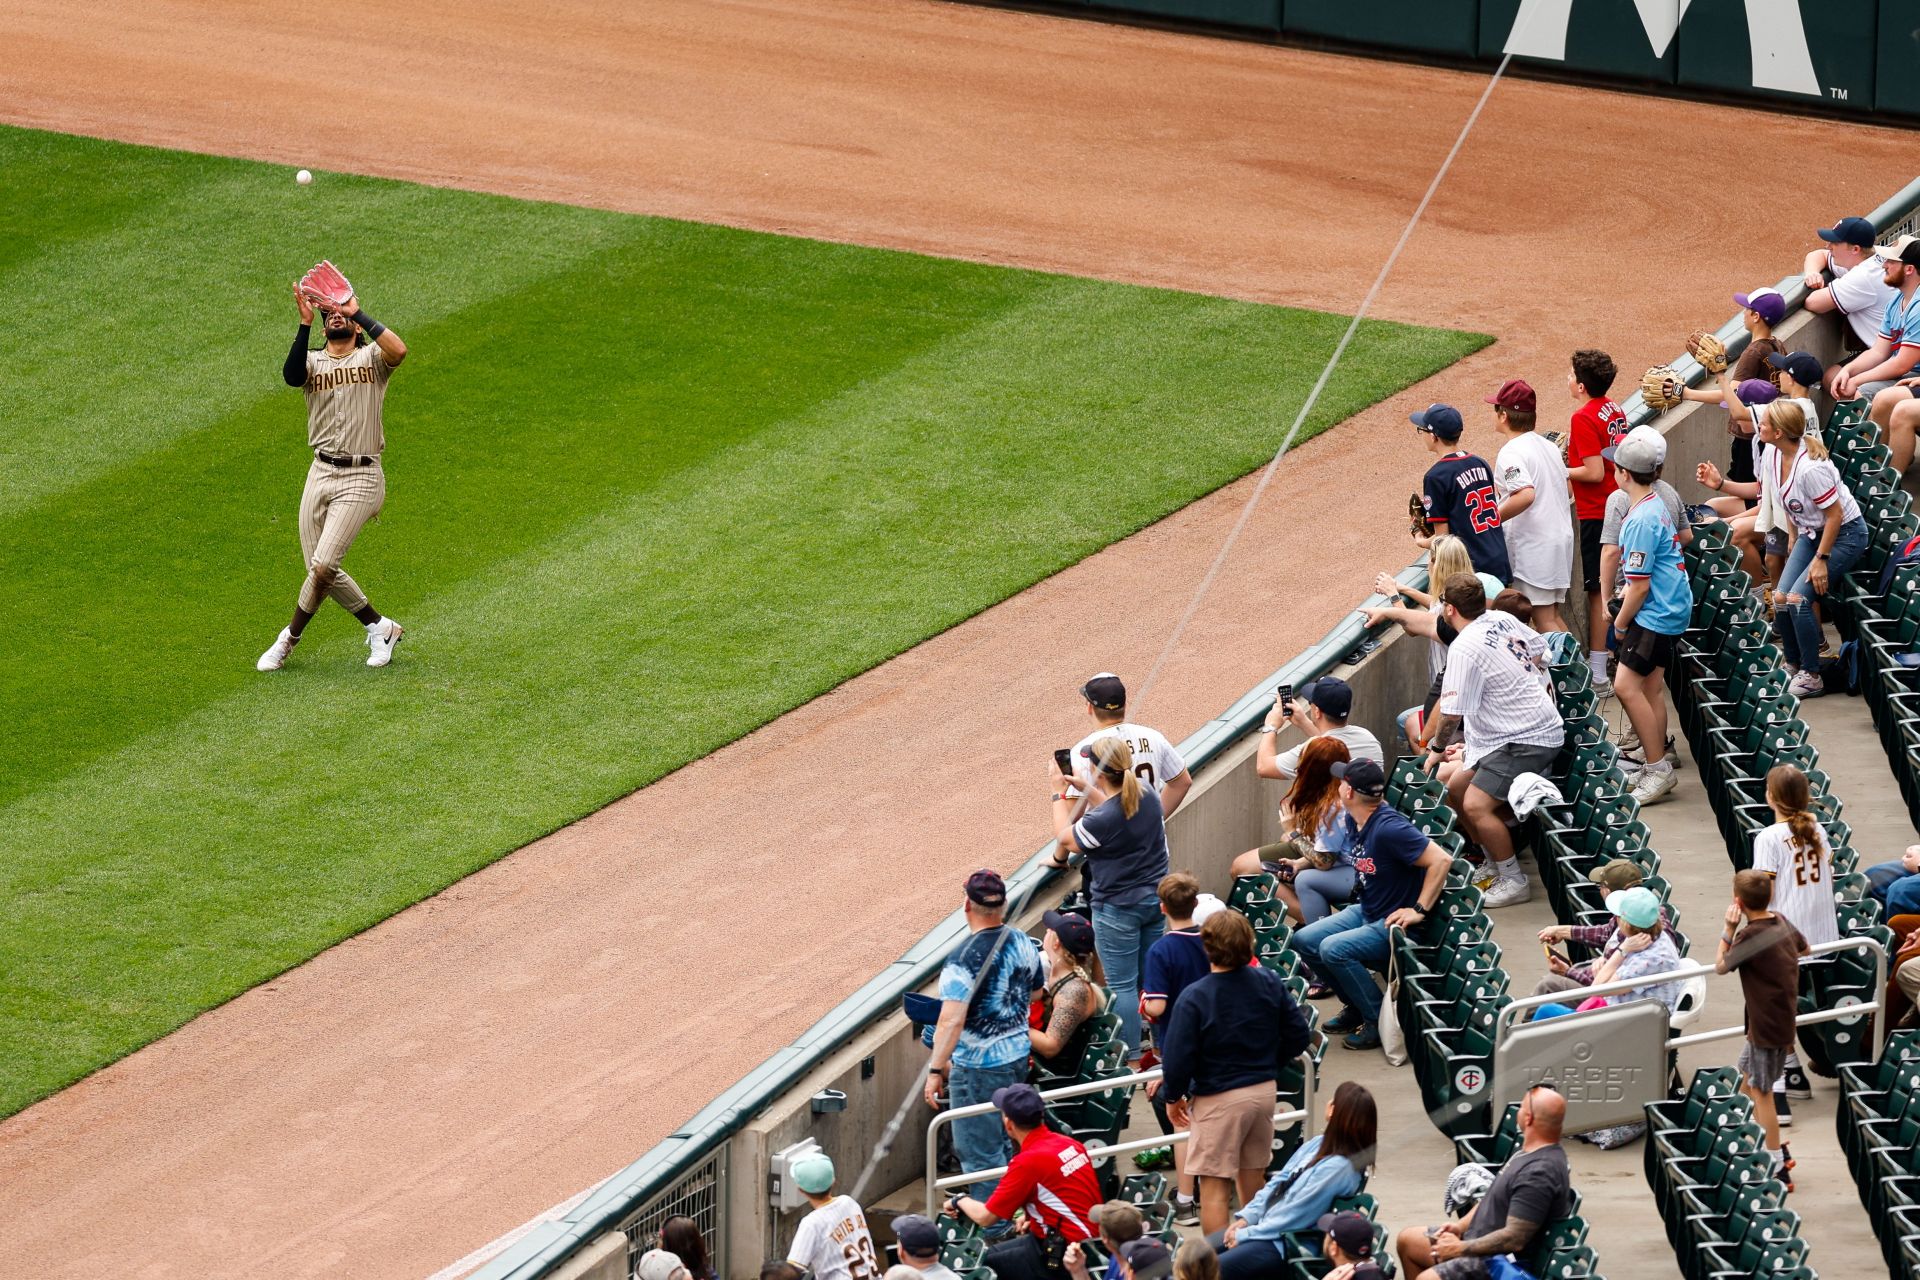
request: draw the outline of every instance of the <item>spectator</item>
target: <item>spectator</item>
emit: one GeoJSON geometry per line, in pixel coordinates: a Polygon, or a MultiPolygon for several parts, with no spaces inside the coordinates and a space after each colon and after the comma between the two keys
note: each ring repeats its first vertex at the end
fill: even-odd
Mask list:
{"type": "MultiPolygon", "coordinates": [[[[892,1223],[900,1265],[909,1269],[911,1274],[898,1280],[958,1280],[958,1275],[940,1261],[941,1239],[937,1226],[931,1219],[919,1214],[907,1214],[895,1218],[892,1223]]],[[[899,1268],[888,1271],[889,1278],[899,1268]]]]}
{"type": "Polygon", "coordinates": [[[1326,1130],[1304,1142],[1273,1177],[1235,1213],[1224,1231],[1208,1237],[1206,1242],[1219,1252],[1219,1271],[1223,1280],[1287,1280],[1291,1275],[1284,1238],[1286,1233],[1304,1230],[1321,1222],[1337,1198],[1356,1194],[1365,1184],[1364,1170],[1373,1163],[1377,1138],[1377,1116],[1374,1098],[1366,1088],[1351,1081],[1341,1083],[1326,1107],[1326,1130]]]}
{"type": "MultiPolygon", "coordinates": [[[[1525,624],[1507,614],[1488,610],[1481,586],[1473,577],[1456,577],[1443,587],[1444,620],[1460,633],[1452,645],[1436,720],[1435,737],[1444,737],[1449,724],[1457,722],[1463,730],[1462,767],[1447,779],[1449,800],[1488,859],[1494,883],[1485,890],[1485,906],[1493,909],[1527,901],[1532,890],[1518,862],[1505,818],[1507,793],[1521,773],[1548,773],[1564,741],[1564,724],[1546,680],[1542,639],[1525,624]]],[[[1428,771],[1437,768],[1444,755],[1428,750],[1428,771]]]]}
{"type": "MultiPolygon", "coordinates": [[[[1605,901],[1623,941],[1597,963],[1591,983],[1597,986],[1671,972],[1682,962],[1674,937],[1666,925],[1666,912],[1658,896],[1643,886],[1610,892],[1605,901]]],[[[1575,1011],[1581,1012],[1642,999],[1659,999],[1672,1012],[1685,989],[1679,980],[1648,984],[1618,993],[1590,996],[1572,1008],[1563,1003],[1543,1006],[1534,1011],[1535,1020],[1575,1011]]]]}
{"type": "Polygon", "coordinates": [[[804,1280],[805,1273],[803,1269],[783,1260],[766,1260],[759,1270],[759,1280],[804,1280]]]}
{"type": "Polygon", "coordinates": [[[1323,1233],[1321,1256],[1335,1265],[1324,1275],[1323,1280],[1382,1280],[1385,1274],[1373,1259],[1375,1244],[1375,1226],[1364,1214],[1351,1211],[1323,1215],[1314,1226],[1323,1233]]]}
{"type": "Polygon", "coordinates": [[[1172,1254],[1162,1242],[1152,1236],[1143,1236],[1122,1246],[1119,1252],[1122,1280],[1163,1280],[1172,1273],[1172,1254]]]}
{"type": "MultiPolygon", "coordinates": [[[[1825,830],[1811,811],[1811,788],[1805,773],[1789,764],[1776,766],[1767,775],[1765,795],[1777,822],[1754,835],[1752,867],[1773,877],[1772,909],[1814,946],[1840,938],[1832,852],[1825,830]]],[[[1790,1048],[1782,1075],[1774,1087],[1777,1119],[1783,1127],[1792,1124],[1790,1098],[1812,1098],[1810,1083],[1795,1053],[1790,1048]]],[[[1829,963],[1821,958],[1803,962],[1807,964],[1829,963]]]]}
{"type": "Polygon", "coordinates": [[[1796,673],[1788,689],[1802,699],[1825,693],[1821,653],[1823,642],[1820,624],[1813,611],[1812,595],[1824,595],[1858,562],[1868,546],[1869,534],[1861,511],[1820,441],[1806,437],[1807,420],[1798,406],[1789,401],[1777,401],[1768,408],[1768,423],[1777,437],[1763,465],[1777,469],[1779,497],[1797,533],[1781,576],[1782,586],[1775,596],[1774,630],[1789,670],[1796,673]]]}
{"type": "Polygon", "coordinates": [[[1070,853],[1081,853],[1091,871],[1090,897],[1096,945],[1114,997],[1129,1058],[1137,1063],[1142,1048],[1139,997],[1145,955],[1164,930],[1155,888],[1171,868],[1160,799],[1136,774],[1129,741],[1111,735],[1094,740],[1091,791],[1079,802],[1065,792],[1066,780],[1053,765],[1052,823],[1058,844],[1052,864],[1063,868],[1070,853]]]}
{"type": "Polygon", "coordinates": [[[788,1263],[811,1273],[815,1280],[872,1280],[883,1271],[860,1205],[851,1196],[831,1194],[836,1175],[832,1160],[818,1151],[800,1158],[789,1171],[795,1186],[805,1195],[812,1209],[801,1220],[788,1253],[788,1263]]]}
{"type": "Polygon", "coordinates": [[[1215,1250],[1203,1239],[1187,1239],[1181,1243],[1174,1256],[1172,1273],[1175,1280],[1221,1280],[1221,1265],[1215,1250]]]}
{"type": "Polygon", "coordinates": [[[635,1280],[690,1280],[690,1270],[674,1252],[659,1247],[645,1252],[635,1266],[635,1280]]]}
{"type": "Polygon", "coordinates": [[[1780,1138],[1780,1128],[1775,1110],[1773,1084],[1783,1076],[1786,1056],[1794,1047],[1798,996],[1798,960],[1807,950],[1807,942],[1796,928],[1770,911],[1774,882],[1765,872],[1749,869],[1734,874],[1734,900],[1727,911],[1715,963],[1716,973],[1739,972],[1745,1007],[1746,1042],[1737,1064],[1743,1078],[1743,1089],[1753,1101],[1755,1117],[1761,1123],[1775,1175],[1791,1189],[1792,1158],[1780,1138]]]}
{"type": "MultiPolygon", "coordinates": [[[[1773,405],[1791,402],[1810,414],[1812,402],[1795,395],[1782,399],[1778,389],[1745,384],[1735,389],[1740,412],[1748,414],[1755,423],[1754,454],[1758,480],[1749,484],[1725,478],[1711,462],[1696,465],[1697,482],[1725,496],[1712,500],[1710,507],[1730,521],[1730,535],[1742,551],[1743,567],[1754,584],[1770,617],[1774,615],[1774,592],[1790,546],[1790,522],[1779,492],[1781,470],[1769,461],[1780,436],[1771,423],[1773,405]]],[[[1817,371],[1817,361],[1801,352],[1788,357],[1802,374],[1817,371]],[[1800,363],[1804,360],[1814,366],[1810,370],[1800,363]]],[[[1790,373],[1780,372],[1780,382],[1799,389],[1790,373]]]]}
{"type": "Polygon", "coordinates": [[[1907,914],[1920,914],[1920,844],[1908,846],[1902,858],[1874,865],[1866,870],[1870,886],[1870,894],[1882,906],[1885,917],[1907,914]]]}
{"type": "MultiPolygon", "coordinates": [[[[999,1088],[1025,1080],[1030,1047],[1028,1012],[1031,999],[1045,986],[1038,950],[1030,937],[1005,923],[1007,896],[1003,879],[992,870],[980,870],[966,880],[962,907],[971,935],[948,959],[940,978],[941,1011],[935,1030],[929,1073],[924,1088],[926,1102],[937,1109],[942,1085],[955,1109],[987,1102],[999,1088]]],[[[1001,1125],[991,1116],[971,1116],[952,1123],[954,1149],[964,1172],[1000,1167],[1012,1154],[1001,1125]]],[[[991,1195],[993,1180],[973,1184],[976,1197],[991,1195]]]]}
{"type": "Polygon", "coordinates": [[[1286,781],[1296,777],[1306,742],[1279,753],[1274,746],[1278,732],[1289,722],[1312,740],[1323,737],[1337,738],[1347,746],[1350,758],[1367,758],[1385,765],[1384,750],[1376,737],[1365,727],[1349,723],[1354,699],[1350,684],[1340,678],[1328,676],[1303,684],[1292,701],[1283,701],[1279,693],[1261,728],[1256,759],[1256,772],[1263,778],[1286,781]]]}
{"type": "MultiPolygon", "coordinates": [[[[1142,1012],[1152,1025],[1155,1044],[1164,1044],[1171,1013],[1181,993],[1210,972],[1206,952],[1193,917],[1201,896],[1197,879],[1185,872],[1174,872],[1163,878],[1156,888],[1161,910],[1166,920],[1166,932],[1150,947],[1144,969],[1142,1012]]],[[[1186,1169],[1186,1143],[1177,1143],[1171,1148],[1176,1176],[1175,1223],[1195,1227],[1199,1222],[1193,1175],[1186,1169]]],[[[1167,1108],[1161,1079],[1147,1083],[1146,1092],[1164,1135],[1186,1127],[1174,1124],[1167,1108]]]]}
{"type": "Polygon", "coordinates": [[[1343,1002],[1341,1013],[1324,1027],[1331,1034],[1347,1033],[1343,1044],[1357,1051],[1380,1045],[1377,1027],[1382,995],[1370,971],[1384,972],[1389,956],[1388,930],[1392,927],[1411,928],[1429,916],[1441,896],[1452,857],[1383,800],[1387,781],[1380,765],[1366,759],[1335,766],[1334,774],[1342,779],[1341,798],[1356,837],[1357,900],[1339,911],[1293,933],[1293,948],[1332,986],[1343,1002]]]}
{"type": "Polygon", "coordinates": [[[704,1237],[693,1219],[684,1215],[673,1215],[666,1219],[659,1231],[659,1247],[675,1255],[683,1262],[692,1280],[717,1280],[717,1273],[711,1262],[704,1237]]]}
{"type": "Polygon", "coordinates": [[[1620,442],[1629,428],[1625,412],[1607,395],[1618,373],[1615,364],[1608,354],[1589,348],[1573,352],[1568,383],[1570,394],[1579,407],[1572,414],[1566,458],[1579,534],[1584,587],[1588,598],[1588,655],[1594,686],[1603,697],[1611,692],[1606,673],[1606,616],[1600,591],[1600,533],[1603,525],[1607,498],[1616,488],[1611,465],[1601,451],[1620,442]]]}
{"type": "MultiPolygon", "coordinates": [[[[1095,1206],[1093,1212],[1093,1223],[1098,1231],[1101,1248],[1109,1256],[1103,1280],[1122,1280],[1122,1260],[1120,1253],[1122,1246],[1143,1236],[1145,1225],[1138,1207],[1127,1201],[1114,1200],[1095,1206]]],[[[1069,1244],[1064,1257],[1064,1266],[1073,1280],[1090,1280],[1087,1254],[1078,1243],[1069,1244]]]]}
{"type": "Polygon", "coordinates": [[[1678,529],[1651,487],[1662,472],[1666,449],[1665,440],[1649,429],[1643,434],[1632,433],[1605,455],[1616,467],[1631,505],[1619,532],[1625,590],[1613,624],[1619,635],[1615,688],[1645,761],[1629,774],[1633,798],[1643,806],[1668,796],[1678,782],[1669,747],[1665,671],[1675,662],[1678,639],[1691,623],[1693,602],[1691,583],[1681,553],[1678,529]]]}
{"type": "Polygon", "coordinates": [[[1083,916],[1047,910],[1042,917],[1046,929],[1041,948],[1049,979],[1034,1007],[1038,1018],[1028,1032],[1035,1061],[1052,1075],[1075,1075],[1079,1070],[1094,1025],[1092,1019],[1103,1011],[1105,976],[1096,950],[1093,926],[1083,916]]]}
{"type": "Polygon", "coordinates": [[[1235,877],[1252,876],[1265,871],[1277,878],[1276,896],[1285,903],[1291,920],[1308,924],[1329,914],[1329,902],[1344,902],[1351,897],[1353,885],[1351,838],[1339,800],[1339,781],[1332,776],[1331,766],[1351,759],[1346,741],[1329,734],[1308,740],[1296,761],[1292,785],[1278,812],[1284,839],[1238,855],[1230,867],[1235,877]]]}
{"type": "MultiPolygon", "coordinates": [[[[1769,512],[1765,526],[1760,523],[1762,514],[1758,500],[1738,493],[1759,494],[1759,458],[1764,445],[1758,431],[1768,405],[1781,397],[1781,390],[1771,381],[1758,378],[1734,383],[1723,376],[1720,383],[1729,415],[1730,431],[1737,426],[1743,434],[1734,444],[1734,455],[1743,465],[1723,473],[1709,464],[1696,465],[1696,479],[1706,485],[1708,476],[1723,477],[1713,482],[1722,486],[1719,496],[1709,500],[1705,507],[1728,524],[1729,540],[1742,555],[1741,567],[1768,609],[1774,575],[1786,552],[1784,532],[1770,538],[1773,518],[1769,512]],[[1741,486],[1739,493],[1723,489],[1728,481],[1741,486]]],[[[1609,513],[1614,509],[1615,498],[1609,498],[1609,513]]]]}
{"type": "Polygon", "coordinates": [[[1092,1239],[1092,1210],[1101,1201],[1098,1179],[1083,1143],[1047,1128],[1043,1099],[1031,1085],[1022,1083],[1001,1088],[992,1097],[1015,1153],[992,1196],[984,1203],[965,1194],[948,1199],[946,1213],[966,1217],[989,1231],[1024,1212],[1026,1231],[988,1247],[984,1262],[1002,1280],[1066,1280],[1065,1253],[1073,1243],[1092,1239]]]}
{"type": "Polygon", "coordinates": [[[1278,1075],[1308,1047],[1311,1030],[1283,981],[1272,971],[1252,963],[1256,935],[1243,914],[1229,910],[1211,917],[1200,929],[1210,973],[1187,988],[1174,1008],[1163,1053],[1163,1088],[1171,1118],[1191,1126],[1187,1168],[1198,1180],[1201,1226],[1208,1233],[1225,1228],[1235,1183],[1244,1201],[1263,1184],[1271,1153],[1278,1075]]]}
{"type": "Polygon", "coordinates": [[[1816,232],[1828,247],[1809,251],[1803,264],[1803,281],[1809,291],[1802,305],[1815,314],[1839,313],[1845,318],[1860,348],[1870,347],[1879,335],[1879,325],[1898,290],[1886,282],[1887,264],[1878,249],[1876,229],[1869,220],[1859,217],[1842,218],[1834,227],[1816,232]]]}
{"type": "MultiPolygon", "coordinates": [[[[1621,947],[1627,937],[1616,918],[1605,924],[1589,926],[1553,925],[1539,931],[1538,940],[1549,947],[1553,942],[1562,941],[1600,950],[1595,962],[1573,965],[1548,950],[1550,972],[1537,983],[1531,994],[1535,996],[1575,991],[1595,984],[1595,969],[1621,947]]],[[[1628,859],[1613,860],[1589,873],[1588,880],[1606,889],[1609,899],[1614,893],[1641,886],[1644,874],[1639,865],[1628,859]]],[[[1663,905],[1658,919],[1663,930],[1672,931],[1674,926],[1671,912],[1663,905]]]]}
{"type": "Polygon", "coordinates": [[[1404,1273],[1415,1280],[1489,1280],[1488,1258],[1525,1252],[1545,1227],[1571,1213],[1570,1169],[1560,1139],[1565,1116],[1565,1099],[1549,1085],[1531,1088],[1521,1101],[1519,1116],[1522,1147],[1500,1170],[1476,1207],[1465,1219],[1428,1228],[1408,1227],[1399,1232],[1397,1248],[1404,1273]]]}
{"type": "Polygon", "coordinates": [[[1193,778],[1178,751],[1159,730],[1126,721],[1127,691],[1121,678],[1104,671],[1089,679],[1079,690],[1096,728],[1078,742],[1071,753],[1076,766],[1075,793],[1084,793],[1093,776],[1091,745],[1099,737],[1117,735],[1127,740],[1134,754],[1134,771],[1160,799],[1164,817],[1169,818],[1177,811],[1192,786],[1193,778]]]}
{"type": "Polygon", "coordinates": [[[1888,1024],[1893,1029],[1913,1027],[1916,1002],[1920,1002],[1920,914],[1901,914],[1889,918],[1887,923],[1895,938],[1896,950],[1891,962],[1891,970],[1884,994],[1888,1024]]]}
{"type": "Polygon", "coordinates": [[[1903,396],[1898,392],[1881,402],[1880,395],[1909,374],[1920,359],[1920,282],[1920,237],[1904,236],[1879,254],[1886,264],[1883,282],[1897,292],[1889,299],[1878,331],[1864,352],[1828,371],[1827,388],[1837,402],[1866,397],[1873,401],[1872,418],[1885,432],[1888,414],[1903,396]]]}
{"type": "Polygon", "coordinates": [[[1496,456],[1494,471],[1501,527],[1505,535],[1512,576],[1511,585],[1527,598],[1533,627],[1540,632],[1567,632],[1561,611],[1571,583],[1574,535],[1566,468],[1558,448],[1536,432],[1537,398],[1534,389],[1522,379],[1509,379],[1485,402],[1494,406],[1495,431],[1504,441],[1496,456]]]}
{"type": "MultiPolygon", "coordinates": [[[[1426,748],[1425,724],[1439,695],[1441,678],[1445,665],[1447,648],[1454,634],[1449,627],[1443,635],[1436,622],[1443,606],[1439,594],[1442,585],[1456,575],[1475,573],[1462,542],[1449,535],[1435,536],[1428,549],[1428,580],[1432,593],[1399,583],[1393,575],[1383,572],[1375,576],[1374,591],[1391,599],[1400,598],[1433,615],[1433,621],[1408,625],[1412,611],[1394,607],[1364,610],[1369,628],[1387,622],[1398,622],[1412,634],[1429,638],[1428,666],[1430,685],[1425,704],[1402,713],[1396,720],[1410,746],[1417,751],[1426,748]]],[[[1487,574],[1478,575],[1489,600],[1505,589],[1501,582],[1487,574]]]]}
{"type": "Polygon", "coordinates": [[[1415,537],[1416,544],[1426,549],[1434,536],[1445,533],[1461,539],[1476,570],[1486,572],[1504,583],[1512,577],[1504,531],[1500,528],[1500,510],[1490,466],[1484,460],[1458,447],[1465,425],[1457,408],[1438,403],[1411,415],[1411,420],[1426,437],[1427,449],[1437,457],[1423,478],[1422,500],[1427,521],[1433,528],[1433,535],[1415,537]]]}
{"type": "Polygon", "coordinates": [[[1750,339],[1730,368],[1722,372],[1714,384],[1697,388],[1677,387],[1682,400],[1723,405],[1730,411],[1726,431],[1732,439],[1726,476],[1744,484],[1755,481],[1753,445],[1754,425],[1749,416],[1737,410],[1739,402],[1726,391],[1727,386],[1768,377],[1768,358],[1782,351],[1772,331],[1785,317],[1787,308],[1784,296],[1771,287],[1759,287],[1748,293],[1734,294],[1734,302],[1743,308],[1742,323],[1750,339]]]}
{"type": "MultiPolygon", "coordinates": [[[[1630,495],[1623,488],[1609,496],[1601,535],[1602,559],[1601,576],[1610,612],[1616,612],[1624,597],[1626,582],[1620,571],[1622,557],[1620,548],[1621,532],[1632,503],[1630,495]]],[[[1692,542],[1693,532],[1678,494],[1664,479],[1656,479],[1652,488],[1673,523],[1677,544],[1683,548],[1692,542]]],[[[1644,752],[1637,733],[1630,720],[1619,742],[1621,754],[1635,770],[1644,765],[1644,752]]],[[[1627,438],[1645,438],[1664,455],[1665,441],[1661,434],[1649,427],[1634,427],[1627,438]]],[[[1670,735],[1665,750],[1671,756],[1673,744],[1670,735]]],[[[1758,383],[1770,392],[1771,384],[1758,383]]]]}

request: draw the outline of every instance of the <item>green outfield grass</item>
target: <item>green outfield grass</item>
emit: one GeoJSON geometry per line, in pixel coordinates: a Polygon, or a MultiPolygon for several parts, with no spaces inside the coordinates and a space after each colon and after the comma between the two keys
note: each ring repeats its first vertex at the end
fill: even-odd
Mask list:
{"type": "MultiPolygon", "coordinates": [[[[1270,454],[1345,322],[1333,315],[323,173],[302,189],[286,168],[0,129],[0,355],[0,573],[9,601],[0,626],[0,1115],[12,1112],[549,831],[665,774],[1256,467],[1270,454]],[[278,375],[295,323],[288,285],[318,257],[332,257],[413,350],[387,397],[389,502],[346,561],[375,604],[410,628],[392,669],[367,671],[361,629],[329,604],[284,672],[259,676],[252,662],[284,623],[302,572],[294,518],[307,461],[302,400],[278,375]]],[[[1487,343],[1479,335],[1369,323],[1309,424],[1316,432],[1487,343]]]]}

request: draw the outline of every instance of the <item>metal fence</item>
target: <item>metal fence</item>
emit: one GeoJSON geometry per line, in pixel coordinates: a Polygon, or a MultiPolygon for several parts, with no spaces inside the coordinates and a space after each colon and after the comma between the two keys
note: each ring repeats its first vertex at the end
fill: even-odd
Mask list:
{"type": "Polygon", "coordinates": [[[703,1161],[657,1195],[632,1209],[616,1226],[627,1238],[627,1275],[634,1278],[640,1257],[655,1245],[661,1225],[670,1217],[683,1215],[692,1219],[705,1239],[716,1275],[729,1276],[727,1235],[722,1226],[727,1187],[728,1147],[723,1142],[703,1161]]]}

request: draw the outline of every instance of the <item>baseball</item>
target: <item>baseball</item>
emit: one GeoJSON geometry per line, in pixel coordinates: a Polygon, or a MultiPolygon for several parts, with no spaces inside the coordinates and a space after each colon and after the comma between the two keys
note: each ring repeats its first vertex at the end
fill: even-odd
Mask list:
{"type": "Polygon", "coordinates": [[[302,186],[311,184],[313,177],[312,173],[308,170],[303,168],[296,173],[296,182],[302,186]]]}

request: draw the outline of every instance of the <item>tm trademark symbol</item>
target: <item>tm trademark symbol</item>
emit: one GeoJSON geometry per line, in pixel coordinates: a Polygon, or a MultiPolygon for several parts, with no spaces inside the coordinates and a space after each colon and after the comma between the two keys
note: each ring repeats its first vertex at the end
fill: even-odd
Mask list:
{"type": "Polygon", "coordinates": [[[1848,100],[1848,89],[1840,87],[1830,87],[1830,95],[1832,99],[1839,100],[1848,100]]]}

